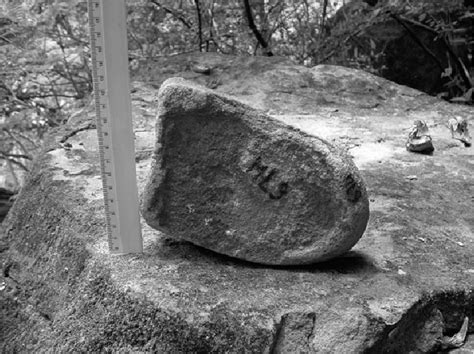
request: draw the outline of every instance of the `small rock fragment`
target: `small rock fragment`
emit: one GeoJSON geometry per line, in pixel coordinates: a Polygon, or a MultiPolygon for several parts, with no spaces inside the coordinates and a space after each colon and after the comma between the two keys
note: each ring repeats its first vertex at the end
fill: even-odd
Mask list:
{"type": "Polygon", "coordinates": [[[408,140],[406,146],[408,151],[416,152],[426,154],[431,154],[434,150],[431,137],[429,133],[427,125],[424,121],[420,120],[416,120],[409,134],[408,140]]]}
{"type": "Polygon", "coordinates": [[[211,68],[205,65],[200,64],[196,64],[192,66],[192,70],[193,72],[202,74],[206,75],[210,75],[211,73],[211,68]]]}
{"type": "Polygon", "coordinates": [[[469,318],[466,316],[463,321],[463,323],[460,329],[460,331],[453,336],[452,337],[444,336],[441,340],[442,349],[446,350],[447,349],[459,348],[463,346],[466,338],[468,327],[469,318]]]}
{"type": "Polygon", "coordinates": [[[453,139],[459,140],[467,147],[471,146],[471,137],[468,128],[468,122],[465,118],[461,117],[454,117],[456,118],[452,118],[448,121],[448,125],[450,129],[451,133],[453,139]]]}
{"type": "Polygon", "coordinates": [[[142,215],[150,226],[178,239],[183,239],[217,252],[249,261],[266,264],[306,264],[326,260],[345,253],[359,240],[365,230],[369,215],[369,204],[364,183],[352,160],[343,152],[321,139],[304,133],[281,123],[250,107],[200,86],[178,79],[169,79],[162,86],[158,94],[159,100],[157,127],[157,143],[154,161],[148,183],[142,196],[142,215]]]}

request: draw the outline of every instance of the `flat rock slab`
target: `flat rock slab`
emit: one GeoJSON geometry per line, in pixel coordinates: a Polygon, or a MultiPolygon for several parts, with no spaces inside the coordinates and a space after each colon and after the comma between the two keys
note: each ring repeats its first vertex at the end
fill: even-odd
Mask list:
{"type": "Polygon", "coordinates": [[[157,142],[153,165],[148,184],[143,193],[142,214],[148,224],[172,237],[188,241],[219,253],[262,264],[287,265],[309,264],[326,260],[347,252],[361,237],[366,227],[369,216],[367,192],[357,169],[348,155],[324,140],[298,130],[233,99],[181,79],[169,79],[162,86],[158,95],[157,142]]]}
{"type": "MultiPolygon", "coordinates": [[[[469,317],[469,342],[473,338],[474,319],[474,198],[474,149],[452,138],[447,123],[453,116],[466,118],[472,126],[473,107],[453,105],[360,71],[330,66],[310,68],[286,64],[267,58],[241,58],[193,54],[191,59],[212,66],[211,75],[186,72],[186,77],[210,78],[217,73],[227,78],[224,91],[238,93],[244,83],[253,90],[240,91],[238,98],[259,107],[281,113],[274,117],[309,134],[321,136],[350,153],[366,182],[371,212],[366,232],[349,253],[326,262],[305,266],[282,267],[257,265],[217,254],[183,241],[177,241],[143,223],[144,254],[113,256],[109,254],[105,227],[96,132],[80,119],[70,121],[66,132],[55,132],[45,147],[8,216],[0,227],[0,259],[3,271],[0,275],[0,352],[141,352],[272,353],[426,352],[437,347],[440,334],[451,335],[459,331],[465,315],[469,317]],[[431,156],[408,152],[405,145],[414,120],[424,120],[428,125],[435,149],[431,156]],[[58,143],[66,137],[70,147],[66,149],[58,143]],[[278,87],[274,84],[283,73],[285,78],[278,87]]],[[[134,82],[133,106],[139,189],[144,190],[151,164],[155,140],[156,90],[134,82]]],[[[157,67],[170,72],[177,65],[191,67],[174,56],[157,67]]],[[[88,117],[81,116],[85,120],[94,118],[92,106],[88,117]]]]}

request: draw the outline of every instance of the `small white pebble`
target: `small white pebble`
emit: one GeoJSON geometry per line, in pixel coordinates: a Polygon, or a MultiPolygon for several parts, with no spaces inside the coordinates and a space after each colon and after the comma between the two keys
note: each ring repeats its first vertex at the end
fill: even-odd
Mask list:
{"type": "Polygon", "coordinates": [[[399,269],[398,272],[399,275],[406,275],[407,273],[401,269],[399,269]]]}

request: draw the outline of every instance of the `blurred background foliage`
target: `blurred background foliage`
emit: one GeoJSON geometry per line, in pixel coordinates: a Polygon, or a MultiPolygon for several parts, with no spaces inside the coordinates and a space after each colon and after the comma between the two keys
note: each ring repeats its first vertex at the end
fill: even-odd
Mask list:
{"type": "MultiPolygon", "coordinates": [[[[211,52],[233,55],[275,55],[289,57],[296,63],[311,66],[321,64],[336,64],[365,70],[451,101],[466,104],[473,103],[473,84],[474,8],[471,0],[339,0],[127,0],[128,14],[129,62],[132,70],[141,63],[159,57],[194,51],[211,52]]],[[[65,123],[71,116],[89,105],[92,88],[86,2],[75,0],[0,0],[0,187],[19,190],[24,172],[29,170],[33,157],[38,152],[43,138],[48,129],[65,123]]]]}

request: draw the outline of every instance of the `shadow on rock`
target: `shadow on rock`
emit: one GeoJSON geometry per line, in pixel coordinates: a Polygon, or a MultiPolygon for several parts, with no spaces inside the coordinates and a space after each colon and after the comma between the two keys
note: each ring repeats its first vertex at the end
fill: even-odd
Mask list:
{"type": "Polygon", "coordinates": [[[285,266],[260,264],[239,259],[218,253],[196,245],[186,241],[180,241],[170,238],[164,238],[161,242],[153,245],[148,250],[154,256],[158,256],[162,259],[167,260],[176,260],[180,259],[189,261],[201,265],[206,263],[213,266],[218,265],[226,266],[230,265],[238,268],[269,269],[316,273],[362,274],[373,274],[379,271],[370,257],[363,253],[358,251],[350,251],[344,255],[322,262],[306,265],[287,265],[285,266]]]}

